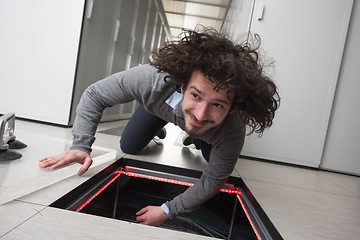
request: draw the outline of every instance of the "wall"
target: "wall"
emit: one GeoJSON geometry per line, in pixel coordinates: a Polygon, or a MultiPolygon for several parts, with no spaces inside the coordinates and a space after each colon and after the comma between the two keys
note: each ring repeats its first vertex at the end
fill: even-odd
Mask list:
{"type": "Polygon", "coordinates": [[[360,101],[360,69],[359,65],[360,47],[360,6],[359,1],[354,1],[353,9],[341,68],[339,77],[329,126],[322,161],[320,166],[321,168],[360,175],[360,124],[360,109],[359,105],[360,101]]]}
{"type": "Polygon", "coordinates": [[[264,69],[278,86],[282,104],[277,112],[272,126],[266,130],[261,138],[252,135],[246,139],[243,149],[242,155],[282,162],[314,167],[320,166],[333,101],[341,63],[352,6],[352,0],[273,0],[269,2],[261,0],[256,0],[251,25],[251,31],[260,34],[262,42],[261,49],[261,56],[275,60],[273,67],[264,69]]]}
{"type": "MultiPolygon", "coordinates": [[[[360,54],[358,42],[360,37],[359,4],[355,0],[350,21],[348,36],[346,34],[352,3],[338,0],[318,2],[308,5],[305,1],[275,1],[267,2],[260,0],[256,0],[254,5],[253,20],[249,30],[259,33],[263,41],[263,49],[275,59],[276,80],[281,89],[282,104],[278,112],[274,126],[264,134],[264,138],[252,140],[248,137],[242,153],[246,156],[316,167],[360,175],[360,147],[358,138],[360,131],[358,124],[360,117],[360,108],[355,105],[360,102],[359,92],[360,88],[359,69],[356,63],[360,54]],[[258,7],[263,3],[265,7],[264,19],[258,21],[258,7]],[[286,82],[293,81],[292,85],[296,86],[285,89],[281,78],[286,82]],[[275,15],[269,15],[275,11],[274,6],[281,3],[280,11],[275,15]],[[285,58],[281,59],[278,54],[285,50],[284,54],[285,58]],[[284,113],[289,114],[289,118],[282,118],[284,113]],[[322,9],[325,4],[327,8],[322,11],[315,9],[322,9]],[[300,101],[290,102],[294,97],[300,101]],[[324,67],[325,62],[329,62],[328,67],[324,67]],[[294,53],[302,47],[306,48],[300,51],[294,53]],[[328,14],[333,11],[340,14],[328,14]],[[340,35],[345,35],[336,42],[340,35]],[[308,109],[316,110],[309,113],[308,109]],[[297,113],[298,117],[291,119],[297,113]],[[304,19],[304,12],[308,13],[304,19]],[[345,45],[344,52],[341,45],[345,45]],[[264,24],[262,28],[257,25],[264,24]],[[284,78],[286,72],[290,73],[284,78]],[[306,57],[305,61],[300,59],[306,57]],[[307,8],[311,5],[312,9],[307,8]]],[[[226,27],[236,34],[236,27],[240,26],[239,22],[240,16],[236,19],[234,10],[229,15],[229,20],[226,27]]],[[[234,0],[232,9],[236,9],[243,4],[244,0],[234,0]]]]}
{"type": "MultiPolygon", "coordinates": [[[[161,20],[155,21],[158,17],[157,9],[154,1],[132,0],[109,0],[105,1],[83,0],[65,0],[61,1],[49,0],[0,0],[0,89],[0,114],[15,113],[17,117],[68,126],[74,122],[76,107],[84,90],[91,84],[111,74],[147,61],[150,55],[150,46],[157,46],[159,41],[163,41],[165,37],[158,37],[163,27],[161,20]]],[[[136,107],[135,103],[129,103],[106,109],[102,120],[107,121],[129,118],[136,107]]]]}
{"type": "Polygon", "coordinates": [[[56,1],[52,0],[0,0],[0,89],[0,113],[13,112],[19,117],[60,124],[67,124],[69,118],[77,57],[80,37],[84,0],[75,1],[71,0],[56,1]]]}

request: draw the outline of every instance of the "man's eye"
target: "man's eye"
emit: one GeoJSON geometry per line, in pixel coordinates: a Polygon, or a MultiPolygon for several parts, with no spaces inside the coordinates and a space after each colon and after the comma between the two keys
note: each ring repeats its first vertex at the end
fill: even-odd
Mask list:
{"type": "Polygon", "coordinates": [[[223,108],[223,105],[216,103],[214,103],[213,106],[217,108],[223,108]]]}
{"type": "Polygon", "coordinates": [[[200,97],[196,94],[194,93],[193,93],[192,92],[192,96],[197,99],[200,97]]]}

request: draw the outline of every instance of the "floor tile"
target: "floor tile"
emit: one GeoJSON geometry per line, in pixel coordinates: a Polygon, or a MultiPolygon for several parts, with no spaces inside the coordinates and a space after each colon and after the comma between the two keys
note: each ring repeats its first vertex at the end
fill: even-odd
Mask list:
{"type": "Polygon", "coordinates": [[[44,206],[42,206],[34,204],[25,203],[18,201],[14,201],[1,205],[0,206],[0,237],[2,236],[16,227],[26,221],[33,216],[43,209],[44,209],[44,206]]]}
{"type": "Polygon", "coordinates": [[[280,185],[277,185],[260,181],[245,179],[246,184],[280,233],[285,239],[310,239],[314,240],[321,239],[356,239],[360,234],[360,199],[349,197],[303,189],[280,185]]]}
{"type": "MultiPolygon", "coordinates": [[[[325,171],[311,170],[303,168],[250,160],[239,159],[233,175],[241,176],[271,220],[285,239],[331,239],[357,239],[360,234],[360,178],[352,176],[325,171]]],[[[65,181],[53,185],[58,188],[48,188],[20,198],[24,202],[16,201],[0,206],[0,234],[8,232],[3,239],[19,239],[33,237],[37,239],[48,239],[50,235],[57,239],[66,239],[70,238],[83,239],[87,238],[101,239],[119,236],[129,239],[166,239],[170,238],[179,239],[193,239],[192,235],[180,235],[172,231],[165,231],[136,224],[125,223],[83,214],[77,214],[59,209],[47,208],[39,214],[36,213],[43,209],[45,205],[61,196],[85,180],[75,176],[65,181]],[[8,217],[16,211],[16,215],[8,217]],[[147,232],[151,231],[151,235],[147,232]]],[[[168,134],[166,138],[157,142],[152,141],[138,156],[129,156],[141,160],[174,166],[190,168],[201,171],[207,165],[200,152],[192,147],[183,147],[182,140],[184,133],[175,126],[167,125],[168,134]]],[[[117,159],[124,156],[119,147],[120,136],[99,133],[103,130],[125,125],[127,121],[119,121],[100,124],[96,136],[95,146],[117,149],[117,159]]],[[[38,132],[46,132],[52,136],[71,140],[71,129],[35,124],[27,121],[16,125],[38,132]]],[[[87,174],[92,175],[91,169],[87,174]]]]}
{"type": "Polygon", "coordinates": [[[214,239],[206,237],[174,231],[156,227],[152,227],[133,223],[85,214],[72,212],[54,208],[46,208],[46,209],[4,236],[2,239],[50,239],[54,240],[63,239],[102,239],[147,239],[166,240],[170,239],[175,240],[180,239],[184,240],[199,239],[214,239]]]}
{"type": "MultiPolygon", "coordinates": [[[[56,155],[68,150],[71,145],[71,138],[69,138],[70,129],[23,121],[17,121],[15,134],[18,139],[23,141],[28,145],[26,148],[18,150],[23,156],[19,159],[12,161],[4,161],[0,162],[0,204],[7,202],[43,188],[67,178],[76,174],[81,166],[77,164],[73,164],[62,167],[52,171],[49,169],[43,169],[39,167],[38,162],[41,158],[56,155]]],[[[102,163],[115,159],[118,153],[117,149],[106,148],[97,146],[95,142],[91,156],[94,161],[91,168],[102,163]]],[[[108,145],[108,136],[102,136],[101,142],[107,143],[103,145],[108,145]]],[[[119,144],[115,144],[118,148],[119,144]]]]}
{"type": "MultiPolygon", "coordinates": [[[[334,184],[330,177],[323,173],[324,171],[284,165],[267,162],[251,160],[239,159],[236,165],[236,170],[242,178],[260,181],[286,186],[318,191],[326,193],[330,193],[354,197],[358,195],[338,184],[334,184]]],[[[341,174],[332,173],[339,176],[341,174]]]]}
{"type": "Polygon", "coordinates": [[[342,187],[346,189],[356,195],[360,198],[360,177],[358,176],[351,176],[349,175],[336,173],[332,172],[322,171],[322,177],[333,183],[334,185],[342,187]]]}
{"type": "Polygon", "coordinates": [[[95,167],[90,169],[85,173],[81,176],[76,175],[39,190],[19,198],[20,201],[46,206],[50,205],[52,203],[78,186],[93,176],[97,173],[105,168],[110,164],[116,160],[114,160],[109,162],[95,167]]]}

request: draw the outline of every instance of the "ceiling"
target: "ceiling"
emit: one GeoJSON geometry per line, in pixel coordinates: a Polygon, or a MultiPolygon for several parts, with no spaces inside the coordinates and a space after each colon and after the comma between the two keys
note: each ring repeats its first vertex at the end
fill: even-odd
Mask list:
{"type": "Polygon", "coordinates": [[[194,29],[198,23],[205,26],[211,26],[220,31],[222,27],[232,1],[233,0],[163,0],[157,1],[158,9],[162,15],[163,21],[168,37],[171,41],[177,39],[180,33],[182,28],[187,28],[194,29]]]}

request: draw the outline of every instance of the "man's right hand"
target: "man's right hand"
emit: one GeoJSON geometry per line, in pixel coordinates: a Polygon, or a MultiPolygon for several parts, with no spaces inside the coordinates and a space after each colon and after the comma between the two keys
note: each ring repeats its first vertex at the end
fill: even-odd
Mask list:
{"type": "Polygon", "coordinates": [[[39,167],[42,168],[56,169],[56,168],[64,166],[75,162],[83,165],[82,166],[79,170],[78,173],[79,177],[80,176],[88,170],[91,165],[93,161],[88,153],[84,152],[80,150],[71,150],[63,153],[55,156],[43,158],[44,159],[39,160],[39,167]]]}

